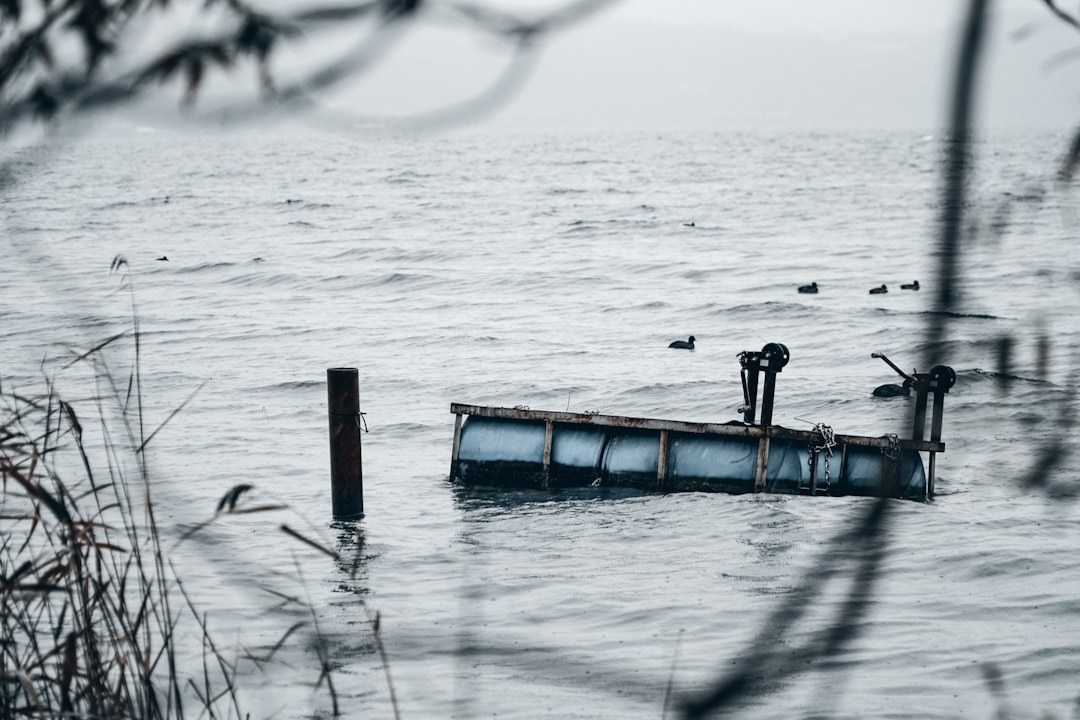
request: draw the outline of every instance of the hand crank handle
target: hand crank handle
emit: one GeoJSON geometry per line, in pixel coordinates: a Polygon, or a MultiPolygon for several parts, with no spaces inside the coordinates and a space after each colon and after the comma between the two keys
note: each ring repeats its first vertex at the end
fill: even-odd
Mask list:
{"type": "Polygon", "coordinates": [[[883,354],[874,352],[876,353],[871,353],[872,358],[882,359],[885,362],[896,372],[902,377],[912,383],[916,382],[913,378],[904,372],[883,354]]]}

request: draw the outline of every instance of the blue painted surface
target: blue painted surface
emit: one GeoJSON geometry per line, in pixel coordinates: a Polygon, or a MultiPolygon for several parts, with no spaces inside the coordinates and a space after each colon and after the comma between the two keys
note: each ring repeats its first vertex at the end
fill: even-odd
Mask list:
{"type": "MultiPolygon", "coordinates": [[[[469,416],[462,427],[456,479],[464,484],[501,487],[569,487],[595,484],[657,490],[744,493],[755,491],[758,442],[756,438],[670,432],[664,484],[658,480],[659,431],[553,424],[551,467],[546,474],[543,466],[545,423],[537,421],[469,416]]],[[[841,461],[840,447],[834,448],[827,478],[823,459],[819,461],[817,492],[835,495],[877,495],[885,463],[880,449],[849,447],[845,461],[841,461]]],[[[806,443],[775,439],[770,444],[764,492],[789,494],[808,493],[811,486],[810,452],[806,443]]],[[[925,495],[926,478],[921,457],[916,451],[903,451],[900,458],[898,497],[922,499],[925,495]]]]}

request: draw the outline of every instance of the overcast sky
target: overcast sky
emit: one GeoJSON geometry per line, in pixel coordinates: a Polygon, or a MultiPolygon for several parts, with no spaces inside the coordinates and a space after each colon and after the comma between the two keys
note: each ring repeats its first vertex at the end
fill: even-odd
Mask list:
{"type": "MultiPolygon", "coordinates": [[[[509,130],[618,129],[901,129],[935,131],[944,121],[960,23],[968,0],[625,0],[611,4],[588,20],[548,37],[531,72],[509,101],[484,114],[467,116],[464,126],[509,130]]],[[[410,28],[370,70],[333,92],[319,94],[323,118],[346,128],[379,124],[387,118],[414,117],[473,99],[494,83],[513,56],[507,46],[444,14],[432,13],[410,28]]],[[[1072,127],[1080,122],[1080,60],[1049,71],[1046,64],[1063,50],[1080,47],[1080,32],[1052,18],[1042,0],[996,0],[980,94],[979,122],[987,127],[1072,127]],[[1021,41],[1011,36],[1034,20],[1036,30],[1021,41]]],[[[563,6],[566,0],[489,0],[486,5],[524,12],[563,6]]],[[[326,42],[299,47],[310,58],[330,46],[326,42]]],[[[287,79],[291,63],[282,57],[275,65],[280,79],[287,79]]],[[[250,75],[236,82],[251,88],[250,75]]]]}
{"type": "MultiPolygon", "coordinates": [[[[837,38],[853,34],[890,32],[925,33],[942,29],[954,20],[968,3],[957,0],[664,0],[627,0],[612,6],[609,15],[614,19],[691,25],[705,23],[763,32],[798,32],[830,38],[837,38]]],[[[1015,0],[1007,0],[1006,5],[1020,4],[1015,0]]]]}
{"type": "MultiPolygon", "coordinates": [[[[711,129],[762,127],[822,129],[864,128],[935,129],[943,122],[960,21],[969,2],[961,0],[623,0],[596,14],[592,19],[550,38],[532,75],[508,105],[479,123],[506,129],[711,129]]],[[[985,125],[997,127],[1070,127],[1079,119],[1077,62],[1051,73],[1044,66],[1059,50],[1080,46],[1080,33],[1051,17],[1041,0],[996,0],[978,117],[985,125]],[[1038,30],[1021,42],[1011,38],[1011,34],[1034,19],[1038,30]]],[[[334,103],[360,115],[421,113],[475,95],[496,78],[507,54],[457,27],[413,31],[376,69],[334,103]]],[[[553,6],[538,0],[504,0],[494,5],[522,10],[553,6]]]]}

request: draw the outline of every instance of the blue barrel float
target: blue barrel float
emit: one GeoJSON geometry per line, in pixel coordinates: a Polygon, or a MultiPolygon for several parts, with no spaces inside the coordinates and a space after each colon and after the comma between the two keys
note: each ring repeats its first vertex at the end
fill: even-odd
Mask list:
{"type": "Polygon", "coordinates": [[[450,407],[456,418],[450,478],[465,485],[505,488],[627,487],[665,492],[686,491],[887,496],[919,500],[933,494],[935,456],[946,448],[940,439],[943,397],[955,380],[955,373],[945,365],[910,378],[917,394],[914,430],[909,440],[890,435],[875,437],[837,434],[821,423],[812,430],[793,430],[771,424],[775,376],[788,362],[787,347],[772,342],[759,353],[742,353],[744,399],[743,422],[697,423],[669,420],[455,404],[450,407]],[[929,393],[934,395],[931,440],[922,439],[929,393]],[[758,423],[757,373],[766,373],[758,423]],[[924,469],[922,455],[929,455],[929,473],[924,469]]]}

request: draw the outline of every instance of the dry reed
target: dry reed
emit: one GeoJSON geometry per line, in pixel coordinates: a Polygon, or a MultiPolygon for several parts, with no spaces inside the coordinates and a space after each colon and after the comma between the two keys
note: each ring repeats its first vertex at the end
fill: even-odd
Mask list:
{"type": "MultiPolygon", "coordinates": [[[[169,550],[227,516],[288,511],[281,503],[249,502],[251,485],[236,485],[221,498],[209,520],[193,526],[168,545],[156,520],[144,452],[151,438],[189,401],[190,397],[151,432],[144,427],[138,363],[138,323],[134,324],[135,369],[119,383],[99,352],[125,334],[117,334],[71,361],[93,363],[97,382],[104,392],[76,404],[90,406],[102,442],[90,441],[87,420],[46,381],[42,394],[24,394],[0,388],[0,717],[116,718],[251,717],[242,707],[237,674],[240,661],[261,668],[288,642],[316,648],[317,666],[312,672],[313,688],[328,692],[334,717],[341,713],[330,670],[333,665],[319,631],[316,607],[309,601],[302,603],[311,621],[292,624],[263,656],[241,650],[240,659],[227,657],[212,636],[206,615],[199,612],[169,559],[169,550]],[[191,662],[192,647],[201,647],[201,662],[191,662]],[[114,402],[120,414],[108,412],[114,402]]],[[[347,558],[283,523],[276,524],[282,536],[331,557],[352,580],[353,591],[384,666],[393,714],[399,715],[377,613],[370,611],[355,580],[364,557],[362,536],[358,535],[355,558],[347,558]]]]}

